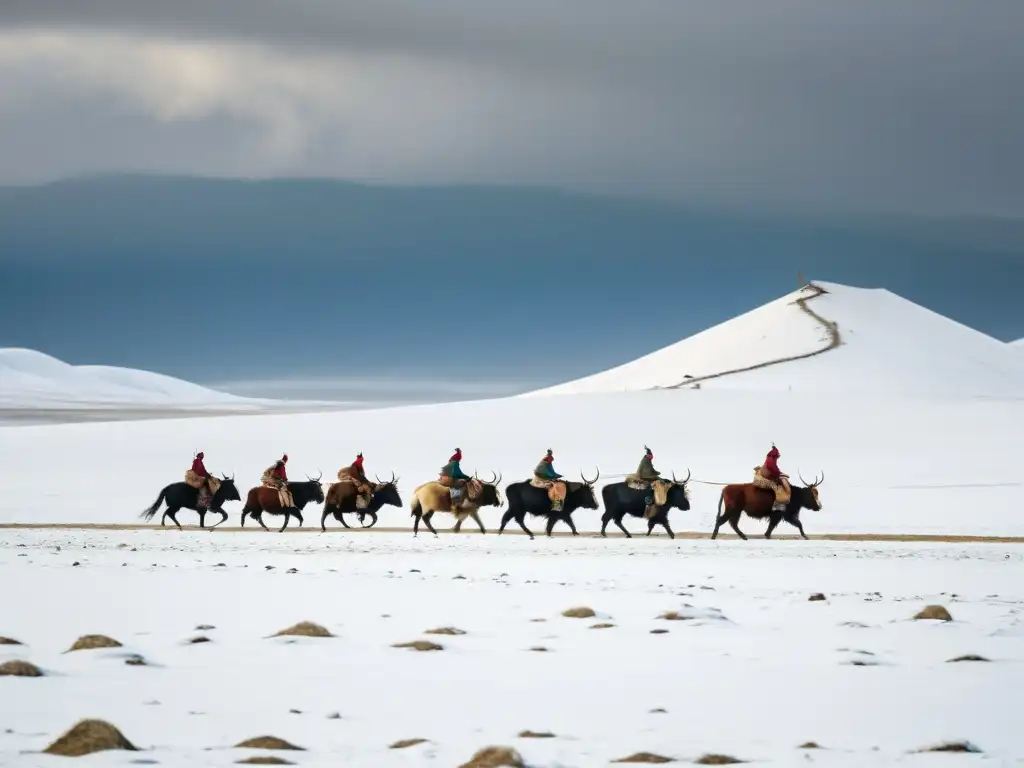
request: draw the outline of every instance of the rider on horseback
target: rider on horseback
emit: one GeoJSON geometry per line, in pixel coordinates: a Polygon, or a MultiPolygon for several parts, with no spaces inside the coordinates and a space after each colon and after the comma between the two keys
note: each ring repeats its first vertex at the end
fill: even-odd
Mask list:
{"type": "Polygon", "coordinates": [[[447,463],[440,471],[439,482],[448,488],[453,509],[460,505],[463,500],[463,496],[466,495],[465,486],[472,478],[463,472],[460,465],[462,454],[461,449],[457,447],[447,463]]]}
{"type": "Polygon", "coordinates": [[[185,481],[189,486],[197,489],[198,493],[197,507],[208,508],[219,484],[213,476],[206,469],[204,463],[204,452],[200,451],[195,456],[191,467],[185,474],[185,481]]]}
{"type": "Polygon", "coordinates": [[[650,494],[645,497],[645,518],[650,518],[657,511],[655,495],[653,491],[653,485],[661,479],[661,474],[653,467],[653,453],[649,447],[645,446],[645,453],[641,460],[635,473],[626,477],[628,485],[638,490],[651,490],[650,494]]]}
{"type": "Polygon", "coordinates": [[[535,468],[534,475],[540,487],[548,488],[552,512],[562,511],[566,494],[566,487],[564,483],[555,482],[563,477],[553,469],[553,452],[549,448],[546,454],[535,468]]]}
{"type": "Polygon", "coordinates": [[[283,507],[293,507],[294,503],[291,498],[291,494],[288,488],[288,480],[285,466],[288,460],[287,454],[284,454],[281,459],[277,460],[273,465],[265,470],[261,479],[263,485],[269,487],[277,489],[279,494],[279,501],[283,507]]]}
{"type": "Polygon", "coordinates": [[[352,483],[357,489],[357,508],[362,509],[368,507],[373,495],[373,487],[367,479],[363,466],[363,455],[361,451],[350,465],[339,470],[338,475],[339,481],[352,483]]]}

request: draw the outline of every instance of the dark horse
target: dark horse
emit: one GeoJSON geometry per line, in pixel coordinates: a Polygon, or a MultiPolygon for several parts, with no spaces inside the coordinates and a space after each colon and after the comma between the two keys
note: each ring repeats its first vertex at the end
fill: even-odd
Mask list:
{"type": "Polygon", "coordinates": [[[565,481],[567,487],[562,509],[558,511],[553,511],[547,489],[534,487],[529,480],[510,484],[506,489],[506,496],[508,500],[508,510],[504,513],[498,533],[501,534],[508,523],[514,519],[532,540],[535,535],[525,526],[525,516],[529,514],[548,518],[544,532],[551,537],[554,525],[560,520],[566,523],[575,537],[578,533],[571,516],[573,511],[583,508],[594,510],[599,509],[594,490],[594,485],[600,477],[599,469],[597,475],[593,480],[587,480],[581,473],[582,483],[565,481]]]}
{"type": "Polygon", "coordinates": [[[211,499],[209,509],[198,508],[199,491],[184,482],[173,483],[163,488],[154,504],[145,510],[140,517],[146,520],[151,520],[165,499],[168,506],[161,518],[161,526],[165,525],[165,520],[168,516],[180,530],[181,526],[176,517],[177,512],[181,509],[189,509],[199,512],[200,528],[205,528],[205,517],[208,511],[219,513],[223,518],[210,529],[217,527],[228,519],[227,513],[223,511],[222,506],[225,502],[241,500],[233,479],[222,475],[220,487],[211,499]]]}
{"type": "Polygon", "coordinates": [[[284,522],[279,532],[284,532],[292,516],[296,517],[299,527],[303,524],[302,510],[308,503],[324,503],[324,494],[319,478],[306,481],[288,482],[288,487],[296,507],[288,508],[281,506],[277,489],[264,486],[252,487],[247,494],[247,499],[242,511],[241,522],[243,527],[247,515],[251,515],[264,530],[269,530],[262,520],[262,513],[285,516],[284,522]]]}
{"type": "Polygon", "coordinates": [[[377,513],[384,504],[401,507],[402,503],[397,487],[398,479],[393,474],[392,479],[384,484],[378,477],[369,506],[362,509],[356,507],[357,495],[355,485],[349,482],[340,481],[329,488],[321,520],[322,533],[326,531],[325,522],[330,514],[346,528],[351,528],[344,518],[344,513],[356,513],[362,525],[366,514],[372,517],[370,524],[362,526],[369,529],[376,524],[378,517],[377,513]]]}
{"type": "MultiPolygon", "coordinates": [[[[646,511],[646,498],[652,494],[654,490],[639,490],[629,487],[626,481],[606,485],[602,490],[605,511],[602,517],[601,535],[605,536],[606,525],[613,521],[625,534],[628,539],[633,537],[623,525],[622,521],[625,515],[643,518],[646,511]]],[[[662,525],[671,539],[675,537],[668,520],[668,512],[672,507],[685,511],[689,510],[690,506],[686,484],[690,478],[689,470],[687,478],[681,481],[672,476],[672,484],[667,493],[667,503],[656,507],[654,514],[647,520],[648,526],[647,536],[651,534],[655,525],[662,525]]]]}
{"type": "Polygon", "coordinates": [[[746,540],[747,536],[742,533],[738,527],[738,522],[743,511],[753,519],[770,519],[765,536],[768,540],[781,519],[797,528],[804,539],[808,539],[799,518],[801,508],[819,512],[822,508],[817,487],[825,480],[823,471],[821,477],[810,484],[800,476],[806,487],[790,485],[791,498],[784,510],[778,511],[773,510],[775,495],[773,490],[756,486],[751,483],[727,485],[723,488],[718,505],[718,514],[711,538],[715,539],[722,524],[728,522],[740,538],[746,540]]]}

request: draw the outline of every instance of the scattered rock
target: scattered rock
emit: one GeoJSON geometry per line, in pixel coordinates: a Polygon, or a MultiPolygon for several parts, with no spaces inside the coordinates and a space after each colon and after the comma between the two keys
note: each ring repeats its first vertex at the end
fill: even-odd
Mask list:
{"type": "Polygon", "coordinates": [[[298,715],[302,714],[302,711],[298,709],[289,709],[289,713],[298,715]]]}
{"type": "Polygon", "coordinates": [[[668,713],[666,712],[668,711],[663,708],[654,708],[649,711],[649,713],[668,713]]]}
{"type": "Polygon", "coordinates": [[[293,750],[302,751],[303,749],[284,740],[273,736],[260,736],[243,741],[235,745],[236,748],[260,749],[273,750],[293,750]]]}
{"type": "Polygon", "coordinates": [[[460,629],[453,627],[443,627],[425,631],[425,634],[442,635],[453,636],[464,635],[467,633],[460,629]]]}
{"type": "Polygon", "coordinates": [[[599,623],[589,626],[590,629],[600,629],[613,628],[616,626],[611,623],[599,623]]]}
{"type": "Polygon", "coordinates": [[[395,648],[409,648],[418,651],[438,651],[443,650],[443,646],[434,642],[423,640],[418,640],[410,642],[391,645],[395,648]]]}
{"type": "Polygon", "coordinates": [[[263,765],[293,765],[295,764],[281,758],[274,756],[253,756],[236,761],[236,764],[263,765]]]}
{"type": "Polygon", "coordinates": [[[467,762],[463,764],[458,768],[526,768],[521,756],[516,750],[506,747],[499,747],[494,746],[481,749],[467,762]]]}
{"type": "Polygon", "coordinates": [[[694,761],[697,765],[722,765],[739,764],[745,762],[727,755],[715,754],[706,754],[694,761]]]}
{"type": "Polygon", "coordinates": [[[968,654],[950,659],[946,663],[961,662],[989,662],[990,660],[982,656],[974,654],[968,654]]]}
{"type": "Polygon", "coordinates": [[[43,751],[48,754],[71,757],[76,757],[102,751],[115,750],[138,751],[136,747],[130,743],[118,729],[105,721],[93,719],[85,719],[80,721],[43,751]]]}
{"type": "Polygon", "coordinates": [[[665,634],[669,632],[669,630],[667,629],[661,628],[651,629],[650,632],[652,634],[665,634]]]}
{"type": "Polygon", "coordinates": [[[125,664],[131,666],[146,666],[148,665],[146,661],[141,655],[133,654],[125,659],[125,664]]]}
{"type": "Polygon", "coordinates": [[[0,636],[0,645],[21,645],[23,644],[19,641],[11,638],[5,637],[0,636]]]}
{"type": "Polygon", "coordinates": [[[288,568],[287,574],[296,574],[298,571],[298,569],[294,567],[289,569],[288,568]]]}
{"type": "Polygon", "coordinates": [[[965,741],[963,742],[948,742],[917,750],[920,753],[946,752],[959,753],[982,753],[981,749],[969,742],[965,741]]]}
{"type": "Polygon", "coordinates": [[[336,720],[341,720],[342,718],[341,714],[338,712],[333,712],[328,715],[327,714],[327,719],[336,720]]]}
{"type": "Polygon", "coordinates": [[[667,757],[653,753],[647,752],[639,752],[629,756],[612,761],[615,763],[623,763],[660,764],[674,762],[674,758],[667,757]]]}
{"type": "Polygon", "coordinates": [[[188,640],[188,644],[199,644],[212,642],[211,639],[205,636],[197,636],[188,640]]]}
{"type": "Polygon", "coordinates": [[[811,741],[802,744],[797,748],[801,749],[821,749],[821,746],[815,742],[811,741]]]}
{"type": "Polygon", "coordinates": [[[43,676],[43,672],[37,667],[29,662],[21,660],[11,660],[0,664],[0,676],[35,677],[39,677],[43,676]]]}
{"type": "Polygon", "coordinates": [[[114,639],[103,635],[86,635],[77,639],[70,649],[66,652],[82,650],[86,650],[106,648],[123,647],[121,643],[114,639]]]}
{"type": "Polygon", "coordinates": [[[200,624],[195,627],[195,631],[208,631],[216,629],[215,625],[204,624],[200,624]]]}
{"type": "Polygon", "coordinates": [[[330,631],[320,625],[307,621],[303,621],[291,627],[282,630],[272,635],[272,637],[291,636],[326,638],[335,637],[330,631]]]}
{"type": "Polygon", "coordinates": [[[822,593],[814,593],[809,596],[808,601],[814,602],[815,601],[826,601],[826,596],[822,593]]]}
{"type": "Polygon", "coordinates": [[[532,647],[528,650],[535,652],[549,652],[549,649],[545,647],[541,646],[534,646],[536,647],[532,647]]]}
{"type": "Polygon", "coordinates": [[[72,567],[76,567],[80,566],[80,562],[79,561],[75,561],[72,563],[72,567]]]}
{"type": "Polygon", "coordinates": [[[938,620],[947,622],[952,621],[952,616],[945,607],[938,605],[928,605],[914,616],[914,620],[938,620]]]}
{"type": "Polygon", "coordinates": [[[465,576],[460,574],[453,577],[453,580],[465,580],[466,578],[465,576]]]}
{"type": "Polygon", "coordinates": [[[518,734],[518,738],[529,738],[538,739],[555,738],[555,734],[548,732],[536,732],[529,730],[524,730],[518,734]]]}
{"type": "Polygon", "coordinates": [[[548,620],[545,618],[534,618],[530,620],[531,622],[536,623],[546,622],[548,620]]]}
{"type": "Polygon", "coordinates": [[[593,609],[583,606],[585,607],[577,607],[568,609],[562,612],[562,616],[569,618],[590,618],[596,615],[593,609]]]}
{"type": "Polygon", "coordinates": [[[427,742],[427,739],[419,738],[412,738],[396,741],[388,747],[391,749],[403,749],[418,745],[427,742]]]}

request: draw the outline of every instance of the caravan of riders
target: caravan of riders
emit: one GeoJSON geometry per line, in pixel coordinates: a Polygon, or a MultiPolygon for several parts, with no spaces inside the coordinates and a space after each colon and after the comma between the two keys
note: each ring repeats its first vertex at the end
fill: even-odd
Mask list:
{"type": "MultiPolygon", "coordinates": [[[[284,515],[283,532],[292,516],[302,525],[302,509],[309,503],[324,504],[320,530],[325,531],[328,516],[349,527],[344,515],[355,514],[363,528],[375,525],[381,506],[403,506],[394,472],[389,482],[367,478],[362,451],[351,463],[341,468],[325,493],[319,477],[290,482],[287,471],[288,455],[284,454],[264,470],[259,486],[249,489],[242,513],[242,525],[249,515],[266,530],[261,514],[284,515]]],[[[769,519],[768,538],[782,519],[795,527],[806,540],[799,518],[800,509],[821,510],[818,487],[825,477],[795,488],[779,467],[780,450],[773,444],[749,483],[725,485],[721,491],[712,539],[716,538],[720,527],[727,522],[741,538],[747,539],[737,526],[742,512],[755,519],[769,519]]],[[[691,477],[665,479],[654,466],[654,453],[646,446],[635,472],[601,490],[605,508],[600,535],[611,521],[628,537],[632,536],[621,523],[626,514],[646,520],[649,535],[657,524],[674,538],[668,519],[669,509],[690,510],[687,484],[691,477]]],[[[499,534],[513,519],[533,539],[525,523],[526,514],[547,518],[546,534],[550,535],[554,525],[561,520],[577,535],[571,516],[574,509],[598,509],[594,487],[601,473],[591,480],[569,481],[555,470],[553,449],[547,449],[528,480],[512,484],[505,490],[509,505],[501,523],[499,534]]],[[[463,452],[457,447],[439,472],[437,480],[422,484],[413,491],[411,503],[415,535],[421,521],[436,535],[430,518],[437,512],[451,513],[457,519],[453,531],[459,531],[465,518],[472,518],[482,533],[486,532],[478,513],[482,506],[501,506],[500,477],[496,472],[490,482],[465,473],[461,466],[463,452]]],[[[205,515],[213,511],[223,517],[213,528],[227,520],[222,504],[241,499],[232,477],[216,477],[205,467],[205,452],[196,452],[182,483],[168,485],[143,516],[150,520],[164,500],[168,503],[161,524],[167,516],[180,528],[175,514],[182,508],[198,511],[201,527],[205,527],[205,515]]]]}

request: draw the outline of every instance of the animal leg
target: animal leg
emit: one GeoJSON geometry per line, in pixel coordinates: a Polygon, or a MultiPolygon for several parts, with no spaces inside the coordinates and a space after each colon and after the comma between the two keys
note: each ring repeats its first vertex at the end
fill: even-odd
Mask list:
{"type": "Polygon", "coordinates": [[[323,512],[321,520],[321,531],[326,532],[325,522],[329,514],[326,504],[323,512]]]}
{"type": "Polygon", "coordinates": [[[667,516],[664,519],[659,521],[666,531],[670,539],[674,539],[675,535],[669,523],[667,516]]]}
{"type": "Polygon", "coordinates": [[[791,517],[787,517],[786,520],[789,524],[797,528],[802,538],[806,540],[809,538],[805,533],[801,522],[798,515],[795,515],[791,517]]]}
{"type": "Polygon", "coordinates": [[[200,529],[205,529],[205,523],[206,509],[197,510],[199,515],[200,529]]]}
{"type": "Polygon", "coordinates": [[[470,512],[472,518],[477,524],[480,530],[481,534],[486,534],[486,530],[481,520],[477,511],[470,512]]]}
{"type": "Polygon", "coordinates": [[[602,523],[600,533],[602,537],[606,537],[606,530],[607,524],[611,521],[612,517],[612,513],[606,511],[602,516],[602,523]]]}
{"type": "Polygon", "coordinates": [[[241,519],[240,523],[241,527],[244,527],[246,518],[248,514],[248,510],[244,507],[241,514],[241,519]]]}
{"type": "Polygon", "coordinates": [[[524,512],[515,517],[516,521],[524,532],[528,535],[531,540],[534,540],[534,534],[529,530],[525,524],[525,512],[524,512]]]}
{"type": "Polygon", "coordinates": [[[513,519],[514,515],[514,511],[510,510],[504,513],[502,517],[498,533],[500,535],[504,530],[507,524],[513,519]]]}
{"type": "Polygon", "coordinates": [[[423,514],[419,511],[413,511],[414,521],[414,537],[418,537],[418,528],[423,514]]]}
{"type": "Polygon", "coordinates": [[[555,515],[549,515],[545,528],[546,536],[551,537],[552,535],[553,528],[556,523],[558,519],[555,515]]]}
{"type": "Polygon", "coordinates": [[[284,531],[287,527],[290,519],[290,513],[286,510],[282,510],[284,517],[284,521],[282,526],[279,530],[279,533],[284,531]]]}
{"type": "Polygon", "coordinates": [[[625,534],[626,538],[632,538],[632,536],[628,530],[623,526],[623,515],[617,515],[614,519],[616,526],[625,534]]]}
{"type": "Polygon", "coordinates": [[[265,524],[262,519],[262,514],[258,514],[254,512],[250,513],[254,519],[255,518],[259,524],[265,531],[270,531],[265,524]]]}
{"type": "MultiPolygon", "coordinates": [[[[179,530],[181,530],[181,526],[179,522],[176,517],[176,513],[180,508],[176,507],[174,508],[170,508],[165,512],[165,516],[169,517],[179,530]]],[[[163,519],[162,522],[163,525],[163,519]]]]}
{"type": "Polygon", "coordinates": [[[728,521],[730,525],[741,539],[747,540],[747,536],[739,529],[738,524],[739,519],[741,513],[738,511],[731,515],[728,521]]]}
{"type": "Polygon", "coordinates": [[[782,516],[778,514],[773,514],[770,518],[769,524],[767,529],[765,533],[765,538],[770,539],[773,532],[781,520],[782,516]]]}
{"type": "Polygon", "coordinates": [[[454,525],[452,530],[456,533],[460,532],[462,523],[464,519],[462,516],[457,516],[456,521],[454,525]]]}
{"type": "Polygon", "coordinates": [[[438,536],[437,532],[432,525],[431,518],[435,512],[429,511],[423,515],[423,522],[432,533],[436,536],[438,536]]]}
{"type": "Polygon", "coordinates": [[[731,509],[727,506],[724,512],[720,512],[716,519],[714,529],[710,538],[713,540],[716,539],[721,525],[726,522],[731,513],[731,509]]]}
{"type": "Polygon", "coordinates": [[[217,512],[221,515],[221,520],[217,523],[214,524],[211,528],[211,530],[222,524],[228,520],[228,514],[222,510],[218,509],[219,510],[213,510],[217,512]]]}
{"type": "Polygon", "coordinates": [[[572,532],[573,536],[579,536],[578,532],[570,515],[564,515],[562,518],[568,525],[572,532]]]}

